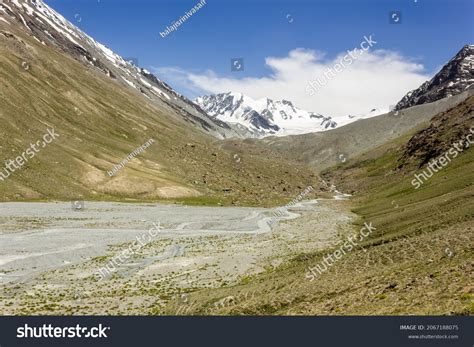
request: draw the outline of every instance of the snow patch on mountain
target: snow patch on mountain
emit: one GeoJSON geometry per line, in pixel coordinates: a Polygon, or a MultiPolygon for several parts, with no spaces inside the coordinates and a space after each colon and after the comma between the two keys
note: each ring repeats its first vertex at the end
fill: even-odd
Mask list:
{"type": "Polygon", "coordinates": [[[228,92],[214,95],[210,95],[199,97],[194,101],[212,117],[224,122],[246,128],[252,136],[258,137],[262,137],[271,135],[282,136],[329,130],[336,128],[338,124],[330,117],[303,110],[295,106],[289,100],[282,100],[276,101],[266,98],[256,100],[241,93],[228,92]]]}

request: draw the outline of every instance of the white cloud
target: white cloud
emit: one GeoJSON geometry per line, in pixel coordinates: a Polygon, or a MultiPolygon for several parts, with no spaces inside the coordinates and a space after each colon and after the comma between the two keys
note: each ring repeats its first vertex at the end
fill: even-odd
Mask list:
{"type": "Polygon", "coordinates": [[[343,52],[332,59],[325,59],[324,53],[300,48],[293,50],[285,57],[266,57],[265,64],[272,71],[268,76],[256,78],[252,77],[240,78],[221,77],[212,71],[200,73],[189,72],[178,68],[154,68],[158,76],[177,88],[183,88],[195,96],[205,94],[221,93],[230,91],[243,93],[255,99],[268,97],[277,100],[285,99],[293,102],[296,106],[306,110],[333,116],[345,116],[349,114],[357,115],[364,114],[374,108],[386,109],[398,101],[410,90],[417,88],[431,77],[424,73],[424,67],[393,51],[381,50],[373,50],[365,52],[330,79],[327,84],[319,88],[316,93],[308,93],[308,81],[322,77],[328,68],[334,69],[334,65],[348,52],[343,52]]]}

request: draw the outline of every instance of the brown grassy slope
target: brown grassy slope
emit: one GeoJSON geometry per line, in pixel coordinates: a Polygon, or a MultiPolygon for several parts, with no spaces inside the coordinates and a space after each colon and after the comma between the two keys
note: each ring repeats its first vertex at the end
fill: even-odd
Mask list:
{"type": "Polygon", "coordinates": [[[131,91],[84,64],[78,62],[54,48],[47,46],[0,22],[0,158],[1,162],[18,157],[34,142],[40,140],[48,127],[53,127],[60,136],[57,140],[43,148],[36,156],[4,182],[0,182],[0,199],[4,201],[68,199],[139,200],[180,199],[191,203],[228,204],[267,204],[285,201],[299,193],[302,187],[317,184],[315,175],[302,165],[295,165],[269,157],[258,157],[237,162],[232,152],[219,149],[211,138],[183,120],[176,110],[152,104],[144,97],[131,91]],[[106,172],[151,138],[157,141],[111,179],[106,172]]]}

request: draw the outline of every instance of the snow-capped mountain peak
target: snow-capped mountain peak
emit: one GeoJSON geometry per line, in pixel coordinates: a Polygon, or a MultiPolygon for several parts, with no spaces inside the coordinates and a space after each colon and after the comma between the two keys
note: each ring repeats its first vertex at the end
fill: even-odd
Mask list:
{"type": "Polygon", "coordinates": [[[281,136],[328,130],[336,127],[337,123],[333,121],[331,117],[327,117],[300,109],[287,100],[273,100],[268,98],[254,99],[241,93],[231,92],[199,97],[194,101],[212,117],[229,124],[233,124],[245,129],[249,132],[251,136],[260,137],[271,135],[276,135],[281,136]]]}

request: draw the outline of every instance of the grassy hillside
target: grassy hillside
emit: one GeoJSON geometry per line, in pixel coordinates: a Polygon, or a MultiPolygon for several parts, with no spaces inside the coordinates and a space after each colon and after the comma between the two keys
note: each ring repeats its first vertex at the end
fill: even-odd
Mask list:
{"type": "MultiPolygon", "coordinates": [[[[234,152],[218,148],[214,139],[198,130],[182,118],[179,111],[165,105],[161,107],[148,101],[143,95],[135,93],[90,67],[86,63],[82,64],[59,50],[39,42],[0,21],[0,159],[2,163],[22,155],[32,143],[42,139],[48,128],[54,128],[59,137],[43,148],[21,168],[0,184],[0,201],[40,200],[166,200],[203,204],[274,204],[291,199],[308,185],[317,186],[316,176],[302,165],[296,165],[264,153],[250,153],[247,158],[234,157],[234,152]],[[150,138],[156,141],[129,163],[112,178],[106,173],[138,147],[146,143],[150,138]]],[[[244,143],[238,151],[246,152],[244,143]]]]}
{"type": "Polygon", "coordinates": [[[461,102],[470,95],[474,94],[472,90],[458,95],[443,99],[429,104],[421,105],[400,111],[397,113],[393,112],[373,118],[363,119],[329,131],[281,137],[268,137],[261,140],[228,140],[223,142],[224,148],[231,148],[237,144],[243,143],[270,149],[273,153],[277,153],[284,158],[308,165],[320,171],[326,169],[339,163],[343,160],[352,159],[389,141],[397,139],[404,134],[428,123],[432,117],[451,108],[461,102]]]}
{"type": "MultiPolygon", "coordinates": [[[[417,189],[412,186],[413,175],[423,169],[421,158],[414,155],[408,159],[406,153],[413,139],[427,136],[424,128],[421,132],[407,134],[346,163],[326,171],[323,175],[344,191],[351,191],[354,195],[350,206],[361,217],[353,231],[358,231],[364,222],[370,223],[377,229],[326,271],[311,282],[308,270],[323,260],[324,255],[333,253],[337,248],[317,253],[302,254],[286,265],[246,280],[239,285],[215,290],[203,290],[191,294],[187,304],[172,303],[164,313],[199,314],[358,314],[422,314],[441,315],[474,313],[474,289],[473,285],[474,249],[474,152],[472,148],[466,149],[448,165],[417,189]],[[413,164],[400,169],[401,162],[413,164]]],[[[457,107],[439,116],[427,129],[432,128],[440,118],[447,124],[461,124],[463,129],[474,126],[470,110],[474,102],[472,98],[457,107]]],[[[456,137],[459,127],[446,127],[438,134],[428,131],[441,149],[456,137]]],[[[345,241],[347,235],[340,238],[345,241]]]]}
{"type": "Polygon", "coordinates": [[[437,229],[472,220],[474,202],[473,198],[474,166],[471,149],[466,149],[451,162],[417,189],[411,184],[416,175],[428,170],[427,163],[440,156],[465,137],[469,128],[474,128],[474,115],[473,111],[474,97],[471,97],[456,107],[435,117],[429,126],[413,134],[408,134],[373,151],[364,154],[356,160],[340,167],[342,170],[330,170],[322,175],[329,179],[333,179],[341,190],[355,193],[354,202],[356,206],[354,212],[376,223],[388,234],[407,234],[437,229]],[[436,126],[440,128],[436,131],[432,131],[436,126]]]}

